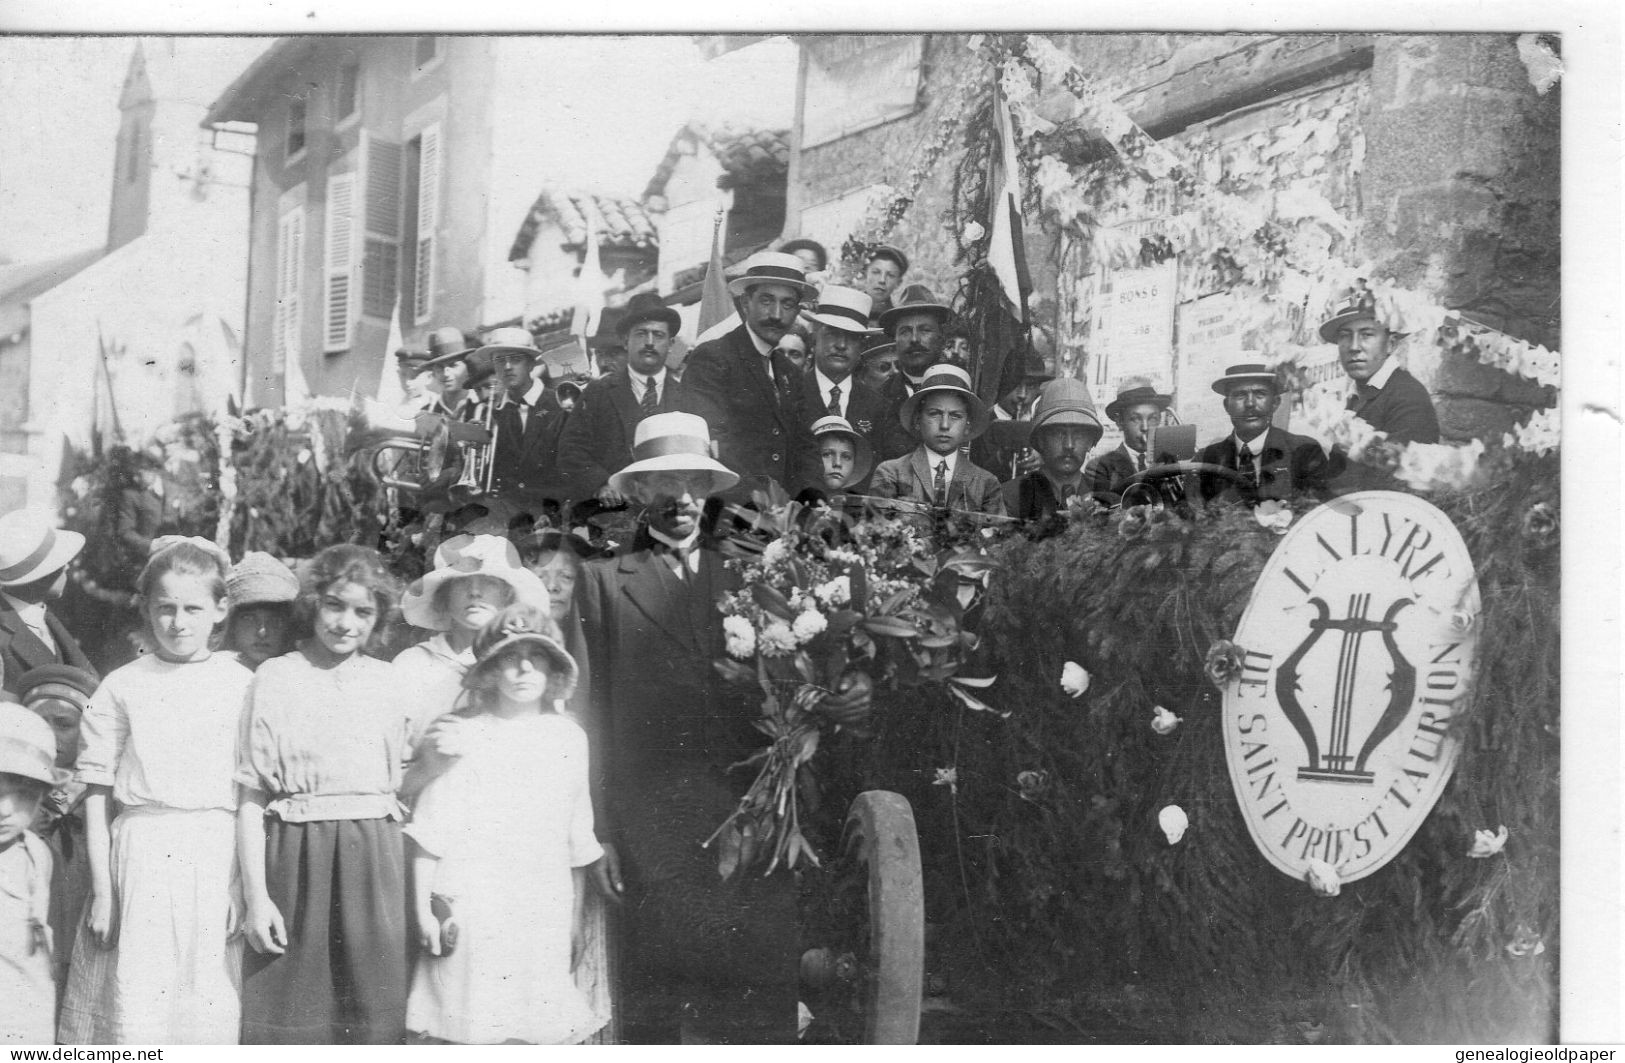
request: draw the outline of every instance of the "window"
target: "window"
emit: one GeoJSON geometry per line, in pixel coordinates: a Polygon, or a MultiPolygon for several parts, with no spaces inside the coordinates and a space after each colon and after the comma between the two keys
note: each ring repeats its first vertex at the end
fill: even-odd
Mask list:
{"type": "Polygon", "coordinates": [[[414,323],[422,323],[432,314],[433,306],[438,219],[441,178],[441,141],[440,126],[434,125],[424,129],[417,140],[415,185],[413,286],[410,295],[414,323]]]}
{"type": "Polygon", "coordinates": [[[327,184],[324,271],[324,310],[323,317],[324,353],[334,353],[350,349],[352,338],[354,263],[354,204],[356,180],[354,172],[331,176],[327,184]]]}
{"type": "Polygon", "coordinates": [[[299,325],[301,264],[303,259],[304,207],[301,189],[295,205],[285,208],[279,219],[275,284],[276,302],[273,319],[272,370],[285,373],[290,362],[297,366],[299,357],[299,325]]]}
{"type": "Polygon", "coordinates": [[[425,35],[415,37],[414,52],[414,76],[422,73],[437,62],[441,55],[441,39],[437,36],[425,35]]]}
{"type": "Polygon", "coordinates": [[[362,314],[388,320],[394,312],[399,290],[402,230],[403,190],[403,146],[367,135],[364,150],[363,254],[362,261],[362,314]]]}
{"type": "Polygon", "coordinates": [[[344,63],[339,72],[335,113],[337,122],[342,123],[356,115],[358,107],[359,79],[359,64],[355,62],[344,63]]]}
{"type": "Polygon", "coordinates": [[[290,162],[305,150],[307,135],[307,102],[305,98],[299,97],[291,100],[289,104],[285,146],[285,156],[290,162]]]}

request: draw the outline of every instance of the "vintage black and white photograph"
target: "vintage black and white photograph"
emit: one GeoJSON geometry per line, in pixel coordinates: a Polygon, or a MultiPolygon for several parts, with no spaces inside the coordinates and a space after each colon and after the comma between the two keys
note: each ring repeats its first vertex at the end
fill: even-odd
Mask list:
{"type": "MultiPolygon", "coordinates": [[[[1559,755],[1618,740],[1616,686],[1603,732],[1564,712],[1562,560],[1566,423],[1563,240],[1569,138],[1603,136],[1563,122],[1573,40],[1555,24],[1469,31],[1314,29],[1279,29],[563,33],[414,31],[0,36],[0,1044],[40,1046],[515,1044],[1525,1045],[1606,1038],[1567,1009],[1565,968],[1574,784],[1559,755]]],[[[1569,540],[1600,563],[1569,594],[1618,594],[1617,527],[1569,540]]],[[[1618,935],[1616,809],[1598,808],[1600,894],[1618,935]]]]}

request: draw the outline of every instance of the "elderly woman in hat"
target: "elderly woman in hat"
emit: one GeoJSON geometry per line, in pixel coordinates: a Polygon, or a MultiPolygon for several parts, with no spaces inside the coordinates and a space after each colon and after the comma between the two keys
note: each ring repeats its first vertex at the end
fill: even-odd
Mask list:
{"type": "Polygon", "coordinates": [[[940,364],[932,367],[919,388],[903,402],[898,414],[899,423],[919,442],[911,453],[882,463],[875,470],[869,493],[875,497],[897,499],[936,509],[996,516],[1007,516],[999,481],[993,474],[973,464],[960,449],[987,430],[991,419],[986,406],[972,390],[969,375],[954,365],[940,364]]]}
{"type": "Polygon", "coordinates": [[[1005,484],[1003,489],[1006,505],[1011,515],[1023,520],[1044,519],[1065,508],[1073,497],[1090,491],[1083,470],[1089,451],[1103,436],[1104,427],[1096,412],[1087,385],[1073,378],[1062,378],[1048,381],[1040,391],[1031,422],[1031,442],[1042,462],[1040,468],[1005,484]]]}
{"type": "MultiPolygon", "coordinates": [[[[739,476],[710,455],[710,432],[703,419],[681,413],[654,415],[637,425],[633,462],[610,478],[612,485],[643,508],[646,523],[627,554],[585,565],[576,591],[590,662],[592,710],[588,722],[597,779],[595,806],[600,841],[606,842],[605,887],[627,901],[622,1001],[627,1004],[627,1040],[669,1044],[673,1038],[730,1043],[795,1043],[799,953],[794,880],[784,872],[723,883],[717,874],[715,856],[700,846],[735,807],[749,779],[726,769],[759,746],[759,699],[723,682],[711,663],[725,654],[722,619],[714,604],[718,594],[737,589],[739,579],[701,534],[702,503],[734,485],[739,476]]],[[[857,722],[869,713],[869,680],[853,671],[819,708],[832,722],[857,722]]]]}

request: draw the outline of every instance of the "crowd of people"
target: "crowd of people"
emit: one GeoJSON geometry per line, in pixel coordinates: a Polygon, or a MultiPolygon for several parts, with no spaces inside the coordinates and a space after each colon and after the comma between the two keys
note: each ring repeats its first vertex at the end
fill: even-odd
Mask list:
{"type": "MultiPolygon", "coordinates": [[[[739,584],[705,527],[708,499],[742,501],[773,485],[812,499],[861,498],[906,514],[950,511],[1003,521],[1044,518],[1083,494],[1116,502],[1179,457],[1154,442],[1172,400],[1145,380],[1125,380],[1104,415],[1121,428],[1121,446],[1092,455],[1106,428],[1086,385],[1031,366],[1020,386],[992,408],[975,391],[953,310],[920,284],[900,287],[909,263],[895,248],[876,251],[861,288],[808,280],[828,265],[822,247],[801,241],[754,256],[732,282],[740,324],[668,366],[680,320],[656,295],[634,296],[617,323],[623,350],[599,352],[609,371],[584,386],[552,387],[528,329],[500,327],[475,344],[456,328],[437,329],[402,371],[434,374],[440,386],[420,414],[486,429],[492,495],[532,505],[570,498],[641,513],[635,537],[611,553],[565,526],[445,538],[425,573],[405,587],[373,548],[334,544],[294,567],[260,552],[233,560],[209,540],[164,535],[152,541],[135,587],[149,652],[101,677],[51,609],[85,541],[34,510],[0,516],[0,1041],[47,1044],[577,1042],[599,1035],[613,1014],[622,1041],[791,1043],[798,1033],[796,887],[788,874],[722,880],[702,842],[733,808],[746,781],[727,769],[756,747],[758,706],[716,674],[724,642],[716,599],[739,584]],[[389,662],[379,649],[397,624],[416,632],[389,662]]],[[[1273,425],[1282,390],[1272,369],[1238,364],[1213,382],[1235,431],[1199,451],[1201,500],[1224,505],[1344,490],[1341,456],[1273,425]]],[[[1394,439],[1435,443],[1439,429],[1426,391],[1390,359],[1394,340],[1368,307],[1351,306],[1320,329],[1357,385],[1350,409],[1394,439]]],[[[854,665],[817,709],[833,724],[859,724],[870,711],[870,676],[854,665]]]]}

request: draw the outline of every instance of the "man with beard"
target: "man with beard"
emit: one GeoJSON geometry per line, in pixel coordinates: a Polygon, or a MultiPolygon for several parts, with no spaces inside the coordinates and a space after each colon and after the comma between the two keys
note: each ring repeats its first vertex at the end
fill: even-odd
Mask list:
{"type": "Polygon", "coordinates": [[[928,369],[942,360],[946,326],[953,316],[950,307],[940,302],[924,285],[912,285],[903,291],[898,304],[880,315],[880,325],[896,346],[897,371],[887,382],[881,393],[885,405],[880,419],[881,429],[874,440],[877,461],[884,461],[910,454],[918,443],[900,420],[899,413],[904,403],[920,386],[928,369]]]}
{"type": "Polygon", "coordinates": [[[858,380],[854,373],[861,357],[861,346],[877,331],[867,327],[870,297],[855,289],[826,284],[819,298],[819,305],[808,315],[813,322],[814,338],[813,362],[807,373],[810,401],[807,413],[809,426],[825,416],[841,416],[871,443],[881,424],[883,402],[878,392],[858,380]]]}
{"type": "MultiPolygon", "coordinates": [[[[712,458],[706,423],[690,414],[653,415],[639,423],[634,438],[635,461],[610,477],[612,488],[643,507],[646,521],[626,554],[587,563],[580,572],[576,599],[587,649],[591,710],[587,713],[596,833],[606,849],[594,882],[622,907],[625,944],[620,996],[625,1040],[636,1043],[795,1043],[800,949],[795,878],[783,869],[765,877],[757,868],[725,880],[718,875],[716,852],[701,845],[735,808],[751,776],[727,769],[759,748],[760,689],[724,683],[712,663],[725,655],[722,619],[715,600],[740,584],[700,527],[704,500],[735,485],[737,474],[712,458]]],[[[871,682],[865,673],[849,671],[816,710],[838,725],[859,723],[869,713],[871,682]]]]}
{"type": "Polygon", "coordinates": [[[1064,508],[1073,497],[1089,490],[1083,473],[1084,463],[1090,450],[1101,438],[1104,427],[1095,409],[1087,384],[1072,378],[1061,378],[1047,382],[1040,391],[1031,421],[1031,441],[1042,462],[1041,467],[1005,484],[1003,488],[1006,507],[1010,514],[1024,520],[1044,519],[1064,508]]]}
{"type": "Polygon", "coordinates": [[[1204,501],[1239,502],[1252,506],[1266,499],[1285,500],[1301,493],[1326,498],[1329,480],[1342,469],[1341,455],[1329,459],[1318,441],[1271,426],[1271,419],[1281,400],[1275,372],[1259,362],[1231,366],[1211,387],[1222,396],[1235,431],[1231,435],[1202,449],[1198,461],[1236,472],[1234,479],[1210,472],[1200,474],[1200,489],[1204,501]]]}
{"type": "Polygon", "coordinates": [[[627,352],[627,366],[590,384],[582,395],[578,408],[568,420],[559,443],[559,468],[574,497],[592,497],[607,506],[622,506],[627,500],[609,484],[612,475],[634,461],[632,443],[637,425],[648,416],[678,411],[682,386],[667,369],[667,361],[680,321],[679,315],[656,294],[646,292],[633,296],[616,326],[627,352]]]}
{"type": "Polygon", "coordinates": [[[805,377],[776,346],[796,320],[802,301],[815,295],[813,287],[805,282],[803,262],[797,256],[763,251],[747,261],[744,275],[729,282],[730,292],[736,296],[745,322],[725,335],[697,346],[684,363],[682,409],[705,419],[715,437],[720,460],[739,477],[729,497],[743,502],[773,481],[792,494],[820,480],[820,465],[808,418],[805,377]]]}

